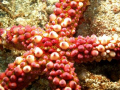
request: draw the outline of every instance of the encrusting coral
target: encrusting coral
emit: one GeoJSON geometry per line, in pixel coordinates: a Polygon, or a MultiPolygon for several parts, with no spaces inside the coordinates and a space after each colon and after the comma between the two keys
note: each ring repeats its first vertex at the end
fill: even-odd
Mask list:
{"type": "Polygon", "coordinates": [[[14,26],[10,28],[2,29],[0,29],[0,43],[3,47],[8,48],[15,48],[21,50],[26,50],[26,51],[23,55],[16,58],[14,62],[9,64],[7,69],[2,73],[0,73],[0,90],[9,90],[7,89],[16,90],[21,90],[25,87],[27,87],[30,82],[34,81],[34,79],[41,75],[45,74],[50,82],[51,85],[53,85],[52,89],[55,90],[81,90],[81,86],[79,84],[79,80],[76,73],[75,72],[74,64],[75,62],[80,63],[96,61],[99,62],[102,60],[106,60],[111,61],[112,59],[116,59],[116,60],[120,58],[120,39],[116,34],[110,37],[105,35],[98,37],[94,35],[85,37],[80,36],[76,37],[72,37],[75,33],[76,28],[78,25],[79,19],[82,15],[84,10],[85,10],[87,5],[89,5],[89,1],[87,0],[59,0],[59,2],[55,4],[56,8],[54,9],[54,13],[50,15],[50,20],[48,24],[46,26],[46,31],[45,31],[39,27],[34,27],[28,26],[28,25],[24,27],[20,25],[18,26],[14,26]]]}

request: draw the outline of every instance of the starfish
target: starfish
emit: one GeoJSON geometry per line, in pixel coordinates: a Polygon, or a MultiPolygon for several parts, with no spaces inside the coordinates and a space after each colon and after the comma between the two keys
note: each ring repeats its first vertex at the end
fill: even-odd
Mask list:
{"type": "Polygon", "coordinates": [[[14,62],[9,64],[7,69],[2,73],[0,73],[0,90],[21,90],[25,87],[27,87],[29,83],[35,80],[38,76],[42,75],[46,75],[47,78],[52,86],[52,90],[81,90],[81,87],[79,83],[79,80],[76,73],[75,72],[74,64],[75,62],[79,63],[92,62],[94,61],[99,62],[102,60],[106,60],[110,61],[113,59],[119,59],[120,57],[120,39],[116,34],[112,36],[108,36],[104,35],[100,37],[98,37],[94,35],[85,37],[79,36],[75,38],[75,37],[72,36],[75,34],[76,28],[78,26],[79,18],[83,16],[82,15],[85,10],[86,6],[89,5],[89,0],[59,0],[59,2],[55,4],[56,8],[54,9],[54,13],[50,15],[50,19],[47,25],[46,26],[46,31],[39,27],[38,28],[33,26],[34,27],[28,26],[28,25],[24,27],[20,25],[18,26],[14,26],[10,28],[2,29],[0,29],[0,43],[2,47],[9,48],[13,48],[21,50],[26,50],[26,52],[21,56],[16,57],[15,61],[14,62]]]}

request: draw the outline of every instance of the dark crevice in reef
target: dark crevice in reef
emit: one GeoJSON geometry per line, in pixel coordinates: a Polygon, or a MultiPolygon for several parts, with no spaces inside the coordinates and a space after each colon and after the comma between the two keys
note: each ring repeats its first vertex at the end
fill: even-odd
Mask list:
{"type": "Polygon", "coordinates": [[[32,82],[31,83],[26,89],[27,90],[51,90],[49,84],[48,79],[47,81],[46,75],[40,75],[39,77],[32,82]]]}
{"type": "Polygon", "coordinates": [[[12,51],[9,49],[4,48],[6,49],[4,49],[6,53],[7,52],[10,53],[12,51]]]}
{"type": "Polygon", "coordinates": [[[119,77],[120,73],[120,61],[118,60],[113,60],[110,62],[106,60],[101,60],[101,62],[97,63],[99,62],[86,63],[84,64],[86,68],[89,72],[94,73],[92,74],[102,75],[108,78],[109,79],[111,80],[109,81],[114,81],[112,82],[118,81],[120,76],[119,77]]]}

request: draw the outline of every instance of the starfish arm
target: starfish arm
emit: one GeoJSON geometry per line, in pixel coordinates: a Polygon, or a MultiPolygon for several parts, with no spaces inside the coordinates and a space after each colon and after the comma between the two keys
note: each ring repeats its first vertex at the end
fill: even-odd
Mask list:
{"type": "Polygon", "coordinates": [[[72,66],[75,64],[67,60],[67,57],[59,55],[59,52],[46,53],[45,51],[38,47],[34,47],[36,48],[33,48],[28,51],[21,56],[17,57],[14,62],[14,63],[9,64],[7,69],[6,69],[4,73],[0,73],[0,90],[2,89],[9,90],[7,89],[17,90],[21,90],[25,87],[27,87],[29,83],[33,81],[38,76],[44,74],[47,76],[49,81],[53,83],[51,84],[55,86],[51,88],[54,89],[62,90],[60,89],[69,90],[76,89],[80,90],[79,81],[78,77],[77,79],[77,74],[75,72],[75,68],[72,66]]]}
{"type": "Polygon", "coordinates": [[[65,36],[69,37],[74,35],[76,30],[76,28],[78,25],[79,20],[82,16],[84,11],[85,11],[87,5],[89,5],[89,0],[59,0],[59,2],[55,4],[56,8],[54,9],[54,13],[49,16],[49,22],[46,26],[46,30],[49,34],[50,31],[54,31],[58,33],[57,34],[61,37],[65,36]]]}
{"type": "Polygon", "coordinates": [[[93,34],[90,38],[89,36],[85,37],[79,36],[76,38],[72,37],[68,38],[66,37],[58,39],[60,40],[60,44],[59,44],[61,48],[62,49],[60,54],[62,55],[66,55],[68,57],[72,60],[76,60],[75,61],[80,63],[83,62],[89,62],[87,61],[91,62],[95,60],[95,61],[100,62],[102,60],[106,60],[111,61],[113,59],[119,59],[120,57],[120,39],[118,35],[116,34],[112,35],[114,36],[108,36],[104,35],[100,37],[98,37],[94,35],[93,34]]]}
{"type": "Polygon", "coordinates": [[[44,70],[45,66],[43,58],[43,53],[42,49],[41,49],[37,47],[37,48],[30,49],[30,50],[25,53],[21,56],[17,57],[14,62],[9,64],[7,69],[4,71],[6,72],[0,73],[0,90],[5,90],[3,89],[8,90],[8,89],[15,90],[21,90],[26,87],[27,87],[29,83],[35,80],[35,77],[36,79],[38,75],[41,75],[43,70],[44,70]],[[44,63],[41,63],[42,62],[44,63]]]}
{"type": "Polygon", "coordinates": [[[35,43],[39,42],[43,36],[43,35],[45,32],[44,30],[39,27],[38,28],[34,26],[33,27],[29,26],[28,25],[24,27],[20,25],[18,26],[14,26],[10,28],[2,29],[0,29],[0,44],[4,46],[2,47],[9,48],[7,49],[15,48],[21,50],[29,50],[29,49],[34,47],[35,45],[35,43]]]}
{"type": "Polygon", "coordinates": [[[81,86],[79,84],[79,80],[76,73],[75,72],[74,63],[68,60],[67,59],[65,56],[60,56],[60,59],[57,59],[53,62],[50,61],[47,65],[47,73],[48,79],[51,85],[53,90],[81,90],[81,86]]]}
{"type": "MultiPolygon", "coordinates": [[[[83,11],[85,11],[86,6],[89,5],[89,0],[70,0],[60,0],[59,3],[56,3],[56,7],[53,14],[50,15],[50,19],[48,24],[46,26],[46,31],[48,33],[55,32],[60,37],[66,36],[68,37],[73,36],[74,33],[75,35],[75,31],[79,21],[79,18],[83,15],[83,11]]],[[[45,31],[40,28],[33,27],[27,26],[24,27],[19,25],[20,26],[14,26],[10,28],[4,29],[0,29],[0,46],[3,45],[3,47],[9,48],[13,47],[17,49],[21,49],[26,50],[34,47],[34,38],[39,35],[39,38],[41,35],[42,37],[45,32],[45,31]]]]}

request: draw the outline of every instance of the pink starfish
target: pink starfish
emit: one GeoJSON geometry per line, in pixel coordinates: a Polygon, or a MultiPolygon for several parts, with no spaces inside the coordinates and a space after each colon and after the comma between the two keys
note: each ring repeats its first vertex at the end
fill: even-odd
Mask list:
{"type": "Polygon", "coordinates": [[[120,56],[120,39],[116,34],[112,37],[108,36],[97,37],[94,35],[85,37],[79,36],[76,38],[72,37],[75,33],[76,28],[80,17],[82,16],[83,12],[88,4],[89,4],[89,0],[60,0],[59,3],[56,3],[56,7],[54,10],[54,14],[51,14],[49,23],[46,26],[46,31],[45,31],[40,28],[32,27],[28,26],[24,27],[19,25],[20,26],[14,26],[10,28],[4,29],[0,29],[0,44],[7,48],[14,48],[22,50],[26,50],[26,51],[23,55],[16,58],[14,62],[9,64],[7,69],[2,73],[0,73],[0,90],[21,90],[25,87],[31,82],[35,80],[39,75],[41,75],[45,74],[50,82],[53,90],[81,90],[81,86],[79,84],[79,80],[76,73],[75,72],[74,64],[75,62],[80,63],[96,61],[98,62],[104,59],[111,61],[113,58],[118,59],[120,56]]]}

